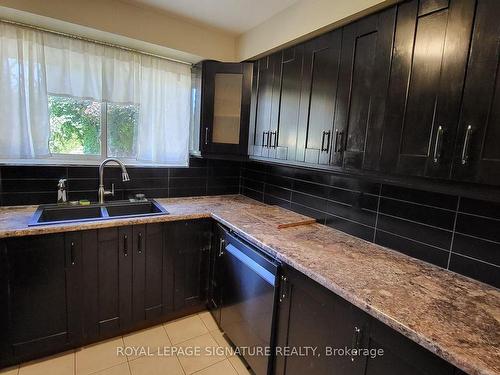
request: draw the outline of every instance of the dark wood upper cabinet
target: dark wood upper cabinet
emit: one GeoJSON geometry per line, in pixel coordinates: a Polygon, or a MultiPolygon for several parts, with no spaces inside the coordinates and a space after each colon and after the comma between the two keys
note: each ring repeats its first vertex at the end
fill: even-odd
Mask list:
{"type": "Polygon", "coordinates": [[[386,127],[383,141],[381,166],[384,171],[408,175],[445,178],[449,176],[453,154],[472,26],[475,0],[419,0],[400,4],[398,13],[386,117],[386,127]]]}
{"type": "Polygon", "coordinates": [[[336,30],[304,43],[304,58],[301,91],[299,126],[297,139],[296,160],[298,161],[316,164],[328,164],[332,147],[332,137],[340,62],[342,35],[342,30],[336,30]]]}
{"type": "Polygon", "coordinates": [[[250,109],[252,78],[252,63],[222,63],[214,61],[202,61],[201,113],[200,146],[202,154],[222,154],[247,155],[247,149],[250,109]]]}
{"type": "Polygon", "coordinates": [[[303,55],[304,47],[303,44],[283,50],[281,56],[281,62],[278,69],[279,75],[279,95],[278,118],[277,128],[271,129],[269,137],[269,157],[284,160],[296,160],[297,137],[298,133],[302,70],[303,70],[303,55]]]}
{"type": "Polygon", "coordinates": [[[498,145],[500,138],[500,24],[500,2],[496,0],[478,0],[464,92],[462,108],[456,145],[452,177],[455,179],[488,184],[500,185],[500,149],[498,145]]]}
{"type": "Polygon", "coordinates": [[[276,130],[278,122],[278,115],[280,83],[281,52],[260,59],[254,63],[254,74],[252,94],[252,104],[250,120],[250,129],[249,152],[250,155],[262,157],[268,157],[273,144],[271,142],[271,133],[276,130]]]}
{"type": "Polygon", "coordinates": [[[362,19],[343,28],[342,50],[333,139],[332,165],[358,169],[378,169],[381,141],[383,132],[385,108],[391,61],[396,12],[396,8],[392,7],[384,11],[362,19]]]}
{"type": "Polygon", "coordinates": [[[80,231],[64,234],[56,234],[7,239],[2,242],[1,255],[2,283],[2,312],[6,320],[2,321],[0,367],[12,361],[18,362],[64,350],[77,345],[81,342],[81,318],[83,305],[80,298],[82,290],[81,278],[82,266],[82,237],[80,231]]]}

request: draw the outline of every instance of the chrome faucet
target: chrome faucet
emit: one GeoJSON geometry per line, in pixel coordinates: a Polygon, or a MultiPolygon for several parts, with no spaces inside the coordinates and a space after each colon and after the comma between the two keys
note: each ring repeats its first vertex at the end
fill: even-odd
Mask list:
{"type": "Polygon", "coordinates": [[[121,167],[122,171],[122,181],[126,182],[130,180],[129,176],[124,164],[118,159],[114,158],[107,158],[100,163],[99,170],[99,184],[98,195],[99,203],[102,204],[104,203],[104,196],[109,195],[114,196],[114,183],[110,192],[104,189],[104,183],[103,178],[105,165],[110,162],[115,162],[121,167]]]}

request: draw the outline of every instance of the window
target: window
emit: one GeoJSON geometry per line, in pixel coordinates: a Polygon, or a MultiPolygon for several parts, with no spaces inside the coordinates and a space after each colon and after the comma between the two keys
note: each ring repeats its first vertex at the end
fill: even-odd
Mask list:
{"type": "Polygon", "coordinates": [[[139,106],[132,104],[120,104],[104,102],[98,102],[91,100],[53,95],[49,95],[49,109],[50,127],[49,150],[54,157],[68,157],[72,155],[97,156],[107,157],[111,156],[127,159],[137,159],[136,149],[139,106]]]}
{"type": "Polygon", "coordinates": [[[25,160],[36,163],[56,162],[60,160],[96,163],[109,156],[125,159],[128,163],[185,166],[188,162],[190,110],[191,100],[191,73],[189,65],[170,61],[143,54],[52,33],[0,22],[0,68],[0,92],[0,116],[2,120],[0,124],[0,162],[25,160]]]}

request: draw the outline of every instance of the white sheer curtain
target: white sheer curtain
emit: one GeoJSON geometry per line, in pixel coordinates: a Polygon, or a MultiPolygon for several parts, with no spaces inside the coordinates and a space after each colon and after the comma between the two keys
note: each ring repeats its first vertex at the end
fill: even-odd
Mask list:
{"type": "Polygon", "coordinates": [[[139,106],[139,121],[136,140],[137,161],[177,165],[187,165],[190,112],[191,71],[187,65],[99,44],[8,24],[0,22],[0,99],[1,107],[0,132],[10,136],[0,138],[0,158],[34,158],[47,156],[49,135],[48,94],[69,96],[123,104],[135,104],[139,106]]]}
{"type": "Polygon", "coordinates": [[[43,34],[37,31],[15,27],[0,22],[0,157],[17,159],[43,157],[49,154],[48,142],[49,136],[48,98],[47,94],[46,75],[43,42],[43,34]]]}

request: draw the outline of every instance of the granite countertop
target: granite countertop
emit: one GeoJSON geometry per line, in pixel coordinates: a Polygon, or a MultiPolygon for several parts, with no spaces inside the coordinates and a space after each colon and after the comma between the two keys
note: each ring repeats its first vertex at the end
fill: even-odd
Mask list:
{"type": "Polygon", "coordinates": [[[500,374],[500,290],[487,285],[316,223],[279,229],[277,225],[303,222],[306,217],[278,207],[263,204],[243,196],[223,196],[162,199],[157,200],[169,211],[171,215],[128,219],[117,219],[74,224],[28,227],[27,224],[36,207],[26,206],[0,208],[0,238],[144,223],[211,217],[232,229],[245,238],[285,263],[293,267],[391,327],[468,373],[486,375],[500,374]]]}

